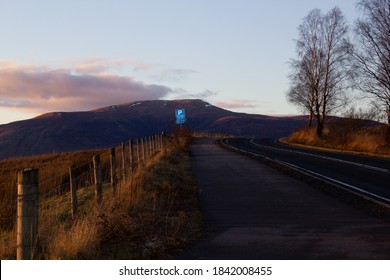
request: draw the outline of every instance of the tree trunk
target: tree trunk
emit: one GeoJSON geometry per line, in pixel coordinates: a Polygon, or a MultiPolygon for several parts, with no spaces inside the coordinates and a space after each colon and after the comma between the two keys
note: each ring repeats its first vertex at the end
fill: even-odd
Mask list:
{"type": "Polygon", "coordinates": [[[313,114],[312,109],[309,114],[308,122],[308,126],[309,128],[312,127],[313,118],[313,114]]]}
{"type": "Polygon", "coordinates": [[[387,111],[387,118],[388,116],[387,125],[387,132],[386,139],[387,143],[390,143],[390,104],[387,111]]]}
{"type": "Polygon", "coordinates": [[[320,109],[321,105],[318,99],[318,93],[317,91],[314,105],[315,103],[315,109],[314,114],[316,121],[316,134],[318,138],[321,138],[323,135],[323,120],[322,122],[323,117],[320,112],[322,111],[320,109]]]}
{"type": "Polygon", "coordinates": [[[322,138],[323,136],[323,122],[321,121],[320,120],[317,124],[316,129],[316,133],[318,138],[322,138]]]}
{"type": "Polygon", "coordinates": [[[390,128],[390,104],[388,105],[387,116],[388,118],[387,123],[389,130],[390,128]]]}
{"type": "Polygon", "coordinates": [[[324,118],[320,115],[322,114],[317,113],[319,114],[315,114],[316,126],[316,134],[318,138],[322,138],[323,136],[324,120],[323,122],[324,118]]]}

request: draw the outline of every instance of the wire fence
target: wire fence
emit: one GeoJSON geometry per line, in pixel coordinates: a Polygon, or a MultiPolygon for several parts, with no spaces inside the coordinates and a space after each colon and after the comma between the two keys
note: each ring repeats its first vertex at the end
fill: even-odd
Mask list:
{"type": "MultiPolygon", "coordinates": [[[[66,166],[59,165],[54,168],[60,171],[51,177],[46,177],[37,183],[37,190],[45,190],[40,194],[36,193],[36,201],[25,194],[34,182],[28,182],[30,169],[25,169],[19,172],[18,181],[8,189],[17,188],[19,196],[4,203],[5,199],[0,199],[1,207],[11,209],[6,217],[0,215],[0,224],[15,220],[12,232],[8,238],[0,238],[0,248],[3,253],[0,257],[16,255],[16,259],[30,259],[37,258],[37,250],[40,243],[48,241],[54,237],[53,230],[59,224],[71,226],[77,219],[78,215],[83,215],[86,208],[82,206],[94,202],[97,207],[102,203],[101,199],[115,199],[115,194],[121,191],[116,189],[119,182],[131,182],[132,175],[146,164],[148,160],[158,153],[166,150],[168,138],[162,135],[154,135],[149,137],[130,139],[122,144],[95,155],[87,161],[76,165],[66,166]],[[28,203],[36,203],[36,213],[30,213],[26,216],[22,212],[28,203]],[[37,223],[36,230],[32,224],[37,223]],[[32,234],[32,227],[36,234],[32,234]],[[114,195],[107,195],[109,192],[114,195]]],[[[0,186],[4,189],[4,181],[0,186]]]]}

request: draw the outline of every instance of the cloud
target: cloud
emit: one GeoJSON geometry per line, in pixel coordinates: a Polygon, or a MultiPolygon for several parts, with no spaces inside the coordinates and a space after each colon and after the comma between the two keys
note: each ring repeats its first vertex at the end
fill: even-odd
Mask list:
{"type": "Polygon", "coordinates": [[[96,74],[102,72],[104,63],[100,63],[98,59],[93,63],[86,63],[92,67],[81,69],[76,75],[74,69],[51,69],[46,66],[18,65],[10,62],[0,61],[0,107],[7,108],[18,108],[24,111],[27,111],[40,113],[52,111],[70,111],[94,109],[98,107],[140,100],[150,100],[163,98],[173,90],[164,86],[144,83],[127,76],[121,76],[110,74],[96,74]],[[95,75],[90,73],[95,71],[95,75]]]}
{"type": "MultiPolygon", "coordinates": [[[[58,61],[74,74],[100,74],[105,73],[105,74],[119,71],[126,68],[135,72],[139,72],[144,71],[148,77],[160,82],[176,82],[188,79],[192,74],[197,73],[197,71],[190,69],[169,68],[162,64],[158,63],[152,63],[134,59],[110,59],[99,57],[89,57],[91,58],[86,58],[62,61],[64,60],[60,60],[58,61]]],[[[1,66],[1,59],[0,64],[1,66]]]]}
{"type": "Polygon", "coordinates": [[[209,90],[210,89],[207,89],[201,92],[197,93],[196,93],[192,95],[194,99],[195,98],[205,99],[207,98],[218,95],[218,92],[209,90]]]}
{"type": "Polygon", "coordinates": [[[72,71],[75,74],[91,74],[112,73],[113,71],[120,70],[125,67],[130,68],[135,72],[146,71],[148,72],[147,76],[159,82],[165,81],[172,82],[182,81],[188,79],[190,75],[197,73],[197,71],[189,69],[168,68],[162,64],[145,62],[140,60],[132,59],[109,59],[98,57],[90,57],[92,58],[87,58],[63,61],[62,64],[65,64],[67,69],[72,71]]]}
{"type": "Polygon", "coordinates": [[[227,109],[249,108],[254,108],[258,107],[258,106],[254,100],[236,99],[238,100],[226,101],[216,101],[215,104],[216,106],[221,107],[227,109]]]}
{"type": "Polygon", "coordinates": [[[151,69],[160,66],[160,64],[154,63],[147,63],[139,60],[127,59],[109,59],[98,57],[93,57],[91,58],[86,58],[74,60],[70,60],[66,62],[67,67],[72,70],[72,72],[79,74],[90,74],[105,73],[113,69],[117,69],[122,67],[129,66],[133,68],[133,70],[138,71],[151,69]]]}
{"type": "Polygon", "coordinates": [[[177,88],[172,91],[171,98],[180,99],[202,99],[204,100],[210,97],[212,97],[218,95],[218,92],[207,89],[201,92],[196,93],[192,93],[180,88],[177,88]]]}
{"type": "Polygon", "coordinates": [[[160,71],[154,74],[150,75],[150,77],[156,80],[161,81],[169,81],[174,82],[186,80],[188,79],[190,75],[197,73],[197,71],[189,69],[168,69],[161,65],[160,67],[161,69],[160,71]]]}

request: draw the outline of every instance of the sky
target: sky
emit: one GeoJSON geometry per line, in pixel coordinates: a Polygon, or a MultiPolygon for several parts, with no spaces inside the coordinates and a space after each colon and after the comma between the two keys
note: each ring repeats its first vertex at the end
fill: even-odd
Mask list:
{"type": "Polygon", "coordinates": [[[295,57],[295,40],[298,36],[297,27],[312,9],[318,8],[325,13],[337,5],[351,25],[359,15],[354,0],[195,0],[166,0],[162,1],[142,0],[0,0],[0,124],[33,117],[48,112],[89,110],[107,106],[143,100],[198,98],[231,111],[271,115],[292,115],[302,113],[287,102],[285,95],[289,87],[289,60],[295,57]]]}

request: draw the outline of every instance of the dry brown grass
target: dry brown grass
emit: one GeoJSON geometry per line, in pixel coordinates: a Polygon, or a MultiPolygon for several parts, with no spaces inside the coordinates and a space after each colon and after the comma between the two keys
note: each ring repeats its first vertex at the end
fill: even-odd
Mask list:
{"type": "Polygon", "coordinates": [[[47,193],[67,181],[69,181],[68,174],[68,168],[72,165],[78,166],[91,160],[93,155],[102,152],[101,150],[93,150],[89,151],[83,151],[79,152],[37,156],[33,157],[20,158],[9,160],[0,161],[0,230],[8,230],[12,229],[16,216],[17,179],[17,173],[25,168],[39,168],[39,182],[47,182],[40,185],[40,195],[47,193]]]}
{"type": "MultiPolygon", "coordinates": [[[[171,258],[185,245],[199,237],[200,231],[201,215],[198,207],[197,192],[192,177],[190,161],[188,153],[188,135],[178,135],[170,139],[170,145],[166,152],[157,154],[133,174],[131,180],[120,182],[116,197],[108,185],[104,186],[103,203],[100,207],[96,207],[93,188],[89,188],[78,190],[79,206],[79,215],[77,221],[73,222],[70,218],[69,194],[62,195],[48,198],[40,202],[39,231],[39,258],[44,259],[167,259],[171,258]]],[[[1,231],[0,245],[3,249],[0,254],[0,259],[15,259],[16,234],[12,226],[1,231]]]]}
{"type": "Polygon", "coordinates": [[[98,249],[98,241],[99,241],[95,219],[92,217],[88,218],[85,218],[68,229],[64,227],[55,228],[55,233],[52,238],[47,241],[45,245],[42,245],[41,251],[41,256],[42,256],[48,259],[94,259],[98,249]]]}
{"type": "Polygon", "coordinates": [[[385,157],[390,156],[390,144],[388,140],[387,127],[383,125],[371,126],[365,126],[358,120],[344,120],[338,122],[330,123],[325,129],[324,137],[320,138],[317,137],[315,128],[305,127],[295,132],[285,139],[286,142],[312,146],[353,152],[370,154],[385,157]]]}

